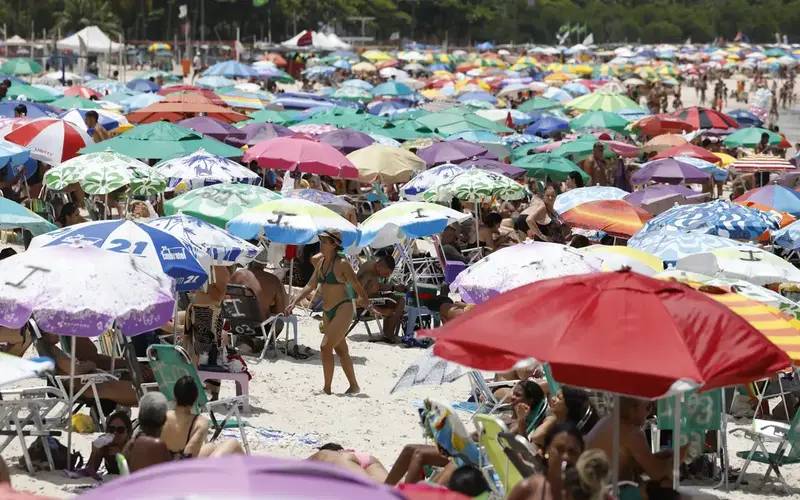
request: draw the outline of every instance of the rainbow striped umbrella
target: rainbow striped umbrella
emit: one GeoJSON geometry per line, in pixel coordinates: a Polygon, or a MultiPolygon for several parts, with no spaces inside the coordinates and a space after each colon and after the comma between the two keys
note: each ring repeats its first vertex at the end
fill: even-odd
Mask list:
{"type": "Polygon", "coordinates": [[[599,200],[581,204],[561,214],[561,216],[569,225],[586,229],[599,230],[616,237],[628,238],[639,231],[652,216],[644,210],[635,206],[624,200],[599,200]]]}
{"type": "Polygon", "coordinates": [[[754,155],[736,160],[731,166],[738,172],[756,172],[760,171],[777,172],[792,170],[796,167],[786,159],[775,156],[767,155],[754,155]]]}

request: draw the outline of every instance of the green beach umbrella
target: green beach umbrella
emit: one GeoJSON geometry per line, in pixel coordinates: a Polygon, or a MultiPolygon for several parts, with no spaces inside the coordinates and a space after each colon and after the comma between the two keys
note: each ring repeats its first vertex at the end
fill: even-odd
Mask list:
{"type": "Polygon", "coordinates": [[[100,109],[101,107],[96,101],[76,96],[63,96],[50,103],[52,106],[66,110],[75,108],[86,109],[100,109]]]}
{"type": "Polygon", "coordinates": [[[42,234],[57,229],[56,226],[20,204],[6,198],[0,197],[0,229],[4,230],[19,229],[25,229],[29,231],[34,235],[42,234]]]}
{"type": "Polygon", "coordinates": [[[197,133],[191,130],[168,122],[161,121],[147,124],[140,125],[113,138],[100,143],[87,146],[80,151],[81,154],[100,152],[109,149],[124,155],[140,159],[166,159],[186,155],[194,152],[201,148],[214,155],[231,158],[243,156],[243,151],[206,136],[197,133]]]}
{"type": "Polygon", "coordinates": [[[30,75],[37,74],[42,72],[42,66],[31,58],[13,58],[8,60],[0,66],[0,73],[15,75],[30,75]]]}
{"type": "Polygon", "coordinates": [[[60,165],[51,169],[45,174],[44,181],[47,187],[56,190],[62,190],[71,184],[78,183],[86,193],[96,195],[105,195],[129,185],[134,195],[153,195],[163,192],[167,185],[167,179],[150,166],[136,159],[108,150],[99,152],[81,155],[64,162],[60,165]]]}
{"type": "Polygon", "coordinates": [[[559,102],[539,96],[537,96],[524,102],[516,108],[519,110],[527,113],[535,111],[542,111],[561,108],[562,106],[559,102]]]}
{"type": "Polygon", "coordinates": [[[641,109],[638,104],[626,96],[621,94],[616,94],[599,91],[593,93],[578,97],[566,103],[567,108],[583,111],[602,111],[615,112],[627,109],[641,109]]]}
{"type": "Polygon", "coordinates": [[[179,213],[184,213],[198,218],[224,229],[229,221],[239,215],[244,211],[258,206],[270,201],[282,198],[279,194],[262,187],[248,184],[226,184],[213,185],[195,189],[165,202],[164,207],[166,215],[173,215],[179,213]]]}
{"type": "Polygon", "coordinates": [[[248,122],[267,123],[273,123],[286,126],[299,122],[299,113],[290,110],[284,111],[278,111],[265,109],[254,112],[250,116],[251,120],[248,122]]]}
{"type": "Polygon", "coordinates": [[[755,127],[748,127],[737,130],[725,138],[723,142],[725,146],[730,148],[741,147],[748,147],[752,148],[756,146],[760,143],[762,134],[766,133],[769,137],[768,144],[773,145],[779,145],[783,138],[778,134],[763,128],[755,127]]]}
{"type": "MultiPolygon", "coordinates": [[[[551,152],[556,155],[570,157],[574,160],[578,160],[587,157],[592,154],[594,146],[598,141],[594,136],[584,135],[573,141],[562,144],[551,152]]],[[[604,152],[603,156],[606,158],[610,158],[615,156],[615,154],[608,146],[604,145],[604,152]]]]}
{"type": "Polygon", "coordinates": [[[543,154],[530,155],[520,160],[516,161],[513,165],[526,170],[528,176],[540,179],[544,179],[548,177],[552,180],[558,182],[565,181],[571,172],[578,172],[581,176],[587,186],[591,179],[578,165],[566,158],[552,153],[541,153],[543,154]]]}
{"type": "Polygon", "coordinates": [[[337,89],[332,95],[333,98],[351,101],[362,102],[371,101],[373,97],[369,91],[356,87],[348,86],[344,86],[337,89]]]}
{"type": "Polygon", "coordinates": [[[574,130],[602,128],[622,132],[628,124],[628,120],[616,113],[604,111],[587,111],[569,122],[570,127],[574,130]]]}
{"type": "Polygon", "coordinates": [[[523,160],[529,156],[536,153],[534,150],[542,146],[542,143],[531,143],[529,144],[524,144],[516,148],[511,151],[511,157],[512,163],[518,160],[523,160]]]}
{"type": "Polygon", "coordinates": [[[473,130],[485,130],[498,133],[511,133],[514,131],[499,123],[494,122],[471,112],[462,113],[452,110],[444,112],[430,113],[415,120],[424,125],[433,131],[445,136],[453,135],[462,132],[473,130]]]}
{"type": "Polygon", "coordinates": [[[44,102],[48,103],[57,99],[59,97],[52,93],[42,89],[29,85],[16,82],[7,89],[6,97],[9,99],[18,99],[39,102],[44,102]]]}

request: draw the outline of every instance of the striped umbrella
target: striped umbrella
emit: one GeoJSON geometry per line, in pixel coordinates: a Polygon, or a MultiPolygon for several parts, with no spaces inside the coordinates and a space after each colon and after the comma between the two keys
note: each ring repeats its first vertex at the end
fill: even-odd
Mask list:
{"type": "Polygon", "coordinates": [[[738,122],[729,116],[721,112],[708,108],[694,106],[679,110],[673,115],[690,124],[696,129],[721,129],[726,130],[739,128],[738,122]]]}
{"type": "Polygon", "coordinates": [[[281,198],[281,195],[262,187],[246,184],[226,184],[213,185],[196,189],[165,202],[164,207],[166,215],[173,215],[179,213],[184,213],[198,218],[222,228],[232,219],[248,209],[253,208],[269,201],[281,198]]]}
{"type": "Polygon", "coordinates": [[[82,148],[93,143],[92,139],[83,130],[66,120],[54,118],[39,118],[28,122],[4,136],[6,140],[28,148],[31,153],[31,157],[49,164],[57,165],[78,155],[78,151],[82,148]]]}
{"type": "Polygon", "coordinates": [[[622,199],[630,193],[618,188],[609,186],[590,186],[586,187],[573,189],[557,196],[554,206],[556,212],[561,214],[581,204],[593,201],[606,200],[617,200],[622,199]]]}
{"type": "Polygon", "coordinates": [[[643,227],[644,223],[652,217],[648,212],[624,200],[607,200],[593,201],[581,204],[560,214],[564,221],[574,227],[601,231],[616,237],[629,238],[643,227]]]}
{"type": "Polygon", "coordinates": [[[775,156],[767,155],[754,155],[736,160],[731,166],[738,172],[782,172],[792,170],[796,167],[786,159],[775,156]]]}
{"type": "Polygon", "coordinates": [[[593,111],[598,110],[602,111],[615,112],[625,109],[634,109],[639,108],[638,104],[626,96],[621,94],[615,94],[600,91],[585,95],[572,100],[566,103],[567,108],[575,109],[581,111],[593,111]]]}

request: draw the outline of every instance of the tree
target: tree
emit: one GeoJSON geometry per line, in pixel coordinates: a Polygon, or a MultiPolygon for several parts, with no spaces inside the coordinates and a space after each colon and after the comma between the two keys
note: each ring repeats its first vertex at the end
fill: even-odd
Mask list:
{"type": "Polygon", "coordinates": [[[115,13],[110,2],[103,0],[65,0],[64,4],[64,8],[56,22],[58,27],[67,32],[71,32],[78,31],[88,26],[97,26],[103,31],[109,34],[119,35],[121,31],[119,19],[115,13]]]}

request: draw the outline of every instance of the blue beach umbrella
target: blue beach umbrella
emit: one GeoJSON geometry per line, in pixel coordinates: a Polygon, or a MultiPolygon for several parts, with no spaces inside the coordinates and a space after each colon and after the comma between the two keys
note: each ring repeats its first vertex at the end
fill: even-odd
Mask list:
{"type": "Polygon", "coordinates": [[[214,64],[203,72],[203,76],[220,76],[228,78],[246,78],[255,77],[259,74],[251,67],[234,60],[229,60],[214,64]]]}
{"type": "Polygon", "coordinates": [[[2,139],[0,139],[0,169],[7,167],[15,167],[24,163],[30,158],[30,151],[26,148],[2,139]]]}
{"type": "Polygon", "coordinates": [[[0,229],[4,230],[17,229],[24,229],[29,231],[35,235],[45,233],[57,229],[57,226],[51,223],[20,204],[6,198],[0,197],[0,229]]]}
{"type": "Polygon", "coordinates": [[[640,231],[628,240],[627,246],[655,255],[667,264],[674,264],[677,260],[690,255],[708,252],[719,248],[746,247],[750,246],[728,238],[707,234],[677,230],[662,229],[645,232],[640,231]]]}
{"type": "Polygon", "coordinates": [[[127,87],[132,90],[143,92],[156,92],[160,89],[159,85],[152,81],[144,79],[138,78],[140,79],[133,79],[127,83],[127,87]]]}
{"type": "Polygon", "coordinates": [[[569,122],[561,119],[549,116],[545,116],[536,121],[525,129],[525,134],[544,136],[549,136],[558,132],[569,130],[569,122]]]}
{"type": "Polygon", "coordinates": [[[46,104],[29,101],[13,100],[4,100],[0,102],[0,116],[7,117],[14,117],[14,111],[17,106],[21,104],[25,106],[27,110],[27,118],[54,117],[57,113],[56,109],[46,104]]]}
{"type": "Polygon", "coordinates": [[[438,204],[412,201],[401,201],[390,205],[374,213],[359,225],[360,234],[359,246],[366,246],[370,245],[376,248],[381,248],[395,244],[406,238],[414,239],[429,236],[440,233],[452,222],[460,222],[470,217],[469,215],[438,204]]]}

